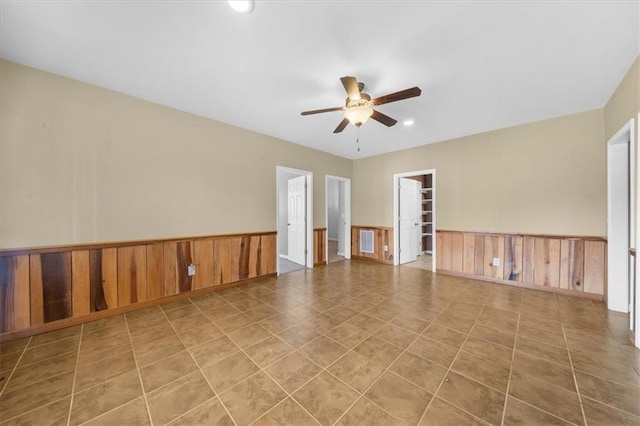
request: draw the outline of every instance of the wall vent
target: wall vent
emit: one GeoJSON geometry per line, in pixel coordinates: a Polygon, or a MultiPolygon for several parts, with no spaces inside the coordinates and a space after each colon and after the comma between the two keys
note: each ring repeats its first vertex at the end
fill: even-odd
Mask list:
{"type": "Polygon", "coordinates": [[[374,254],[374,230],[360,230],[360,239],[359,237],[360,245],[360,252],[374,254]]]}

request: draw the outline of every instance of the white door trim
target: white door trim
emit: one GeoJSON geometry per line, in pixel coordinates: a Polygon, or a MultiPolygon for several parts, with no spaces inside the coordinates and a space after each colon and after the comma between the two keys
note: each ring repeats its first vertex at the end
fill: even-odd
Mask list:
{"type": "Polygon", "coordinates": [[[432,256],[432,271],[436,272],[436,255],[437,257],[436,244],[436,204],[437,202],[436,169],[426,169],[428,170],[423,170],[393,174],[393,204],[394,254],[394,265],[399,265],[399,255],[398,251],[399,245],[399,228],[398,224],[399,216],[399,194],[398,189],[399,179],[405,177],[416,176],[428,174],[432,174],[433,196],[433,217],[432,256]]]}
{"type": "MultiPolygon", "coordinates": [[[[280,228],[279,219],[281,212],[279,206],[279,183],[281,173],[294,173],[307,176],[306,205],[307,214],[306,227],[306,251],[307,249],[306,264],[306,268],[313,268],[313,184],[313,172],[282,166],[276,166],[276,229],[278,233],[283,232],[280,228]]],[[[276,253],[280,253],[278,238],[276,238],[276,253]]],[[[280,275],[279,264],[277,261],[276,269],[278,275],[280,275]]]]}
{"type": "Polygon", "coordinates": [[[329,197],[328,188],[328,184],[329,180],[336,180],[344,183],[344,205],[345,223],[342,225],[345,227],[344,232],[344,254],[345,259],[351,259],[351,179],[332,175],[325,175],[325,224],[327,225],[327,229],[325,245],[325,258],[328,264],[328,234],[329,236],[328,227],[328,203],[327,201],[329,197]]]}

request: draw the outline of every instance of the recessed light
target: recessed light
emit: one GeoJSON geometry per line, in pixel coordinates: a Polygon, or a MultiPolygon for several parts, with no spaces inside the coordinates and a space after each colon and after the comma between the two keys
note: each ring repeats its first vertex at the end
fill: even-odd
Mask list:
{"type": "Polygon", "coordinates": [[[415,124],[413,123],[415,123],[413,119],[406,119],[408,120],[404,120],[403,123],[404,126],[411,126],[415,124]]]}
{"type": "Polygon", "coordinates": [[[250,0],[236,1],[238,0],[229,0],[228,2],[231,7],[232,8],[236,11],[242,13],[250,13],[253,9],[254,5],[254,1],[250,0]]]}

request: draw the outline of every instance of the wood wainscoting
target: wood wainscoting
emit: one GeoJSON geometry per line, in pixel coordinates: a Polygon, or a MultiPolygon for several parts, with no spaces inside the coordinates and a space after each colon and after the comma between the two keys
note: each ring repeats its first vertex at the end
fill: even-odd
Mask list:
{"type": "Polygon", "coordinates": [[[393,234],[393,227],[359,226],[352,226],[351,231],[351,250],[352,258],[359,258],[372,260],[388,264],[393,264],[393,251],[394,247],[393,234]],[[360,230],[369,230],[374,231],[374,253],[365,253],[360,251],[360,230]]]}
{"type": "Polygon", "coordinates": [[[115,243],[74,245],[36,248],[0,250],[0,341],[8,335],[31,334],[44,329],[49,330],[106,316],[108,312],[119,313],[128,306],[160,303],[165,298],[207,288],[224,287],[260,277],[276,275],[276,232],[257,233],[115,243]],[[196,266],[196,275],[189,276],[187,267],[192,264],[196,266]]]}
{"type": "Polygon", "coordinates": [[[326,247],[327,227],[323,228],[314,228],[313,238],[314,238],[313,244],[314,256],[314,267],[325,265],[327,264],[326,253],[326,247]]]}
{"type": "Polygon", "coordinates": [[[499,282],[532,286],[542,289],[585,294],[596,297],[606,296],[606,240],[599,237],[588,237],[482,233],[436,230],[436,271],[499,282]],[[493,266],[493,258],[499,258],[499,266],[493,266]]]}

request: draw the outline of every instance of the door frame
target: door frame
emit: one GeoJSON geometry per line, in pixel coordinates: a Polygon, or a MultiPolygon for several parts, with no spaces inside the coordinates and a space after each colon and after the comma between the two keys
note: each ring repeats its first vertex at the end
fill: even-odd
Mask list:
{"type": "Polygon", "coordinates": [[[344,205],[345,223],[343,224],[344,228],[344,251],[343,255],[346,260],[351,259],[351,179],[347,178],[330,175],[325,175],[325,223],[327,227],[325,246],[325,258],[328,265],[328,240],[329,236],[328,227],[329,222],[328,205],[329,191],[328,186],[329,180],[334,180],[344,183],[344,197],[343,201],[344,205]]]}
{"type": "Polygon", "coordinates": [[[419,176],[428,174],[432,174],[432,184],[433,188],[432,195],[433,200],[432,204],[433,208],[433,223],[432,227],[433,231],[432,242],[432,271],[436,273],[436,259],[437,253],[436,246],[436,204],[437,200],[436,173],[436,169],[428,169],[422,170],[393,174],[393,227],[394,233],[393,237],[394,241],[394,257],[393,264],[397,266],[400,258],[398,250],[399,250],[399,190],[398,192],[399,179],[414,176],[419,176]]]}
{"type": "MultiPolygon", "coordinates": [[[[282,232],[279,219],[282,213],[279,206],[280,196],[280,182],[282,173],[291,173],[307,176],[306,197],[306,230],[305,237],[306,263],[305,267],[310,269],[314,267],[313,257],[314,259],[313,246],[313,173],[309,171],[292,168],[284,166],[276,166],[276,229],[278,234],[282,232]]],[[[276,236],[276,256],[279,257],[280,249],[278,239],[276,236]]],[[[277,257],[276,262],[276,269],[277,275],[280,275],[279,259],[277,257]]]]}

